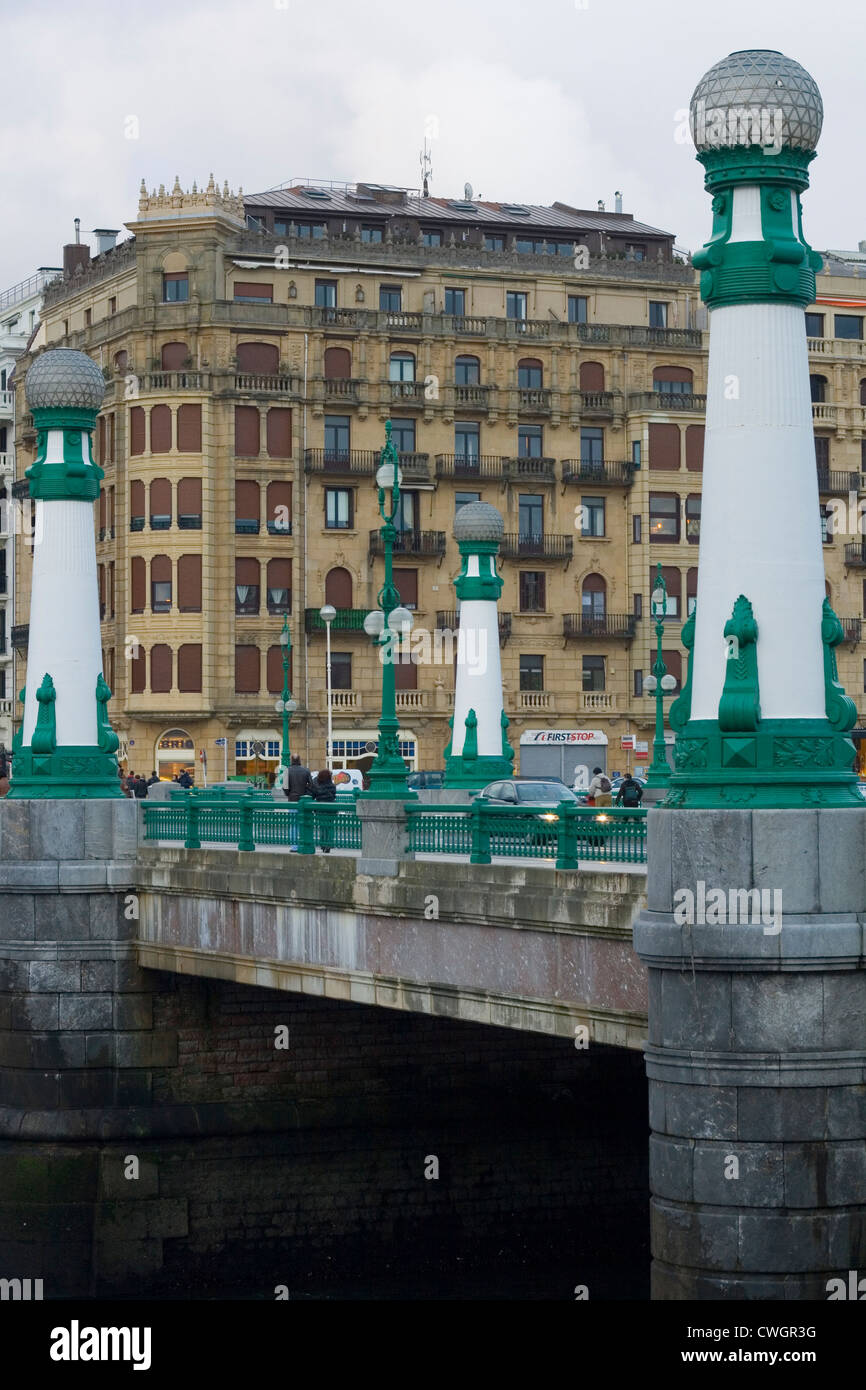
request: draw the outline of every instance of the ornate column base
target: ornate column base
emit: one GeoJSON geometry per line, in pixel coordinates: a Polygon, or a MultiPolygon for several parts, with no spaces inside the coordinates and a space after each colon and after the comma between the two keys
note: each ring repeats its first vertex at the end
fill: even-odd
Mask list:
{"type": "Polygon", "coordinates": [[[13,776],[7,799],[64,800],[123,798],[116,757],[103,751],[97,746],[65,746],[45,754],[34,753],[29,746],[15,750],[13,764],[13,776]]]}

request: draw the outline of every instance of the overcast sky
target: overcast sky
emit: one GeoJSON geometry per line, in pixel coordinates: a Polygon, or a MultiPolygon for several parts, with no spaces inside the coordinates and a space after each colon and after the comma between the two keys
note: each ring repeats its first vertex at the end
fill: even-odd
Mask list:
{"type": "Polygon", "coordinates": [[[611,209],[616,188],[636,218],[675,233],[679,245],[694,250],[709,233],[709,206],[692,146],[675,139],[681,112],[702,72],[732,50],[753,47],[777,48],[806,65],[822,90],[826,122],[805,205],[806,234],[816,248],[854,248],[866,234],[866,181],[861,174],[865,9],[853,0],[727,0],[721,5],[630,0],[298,0],[152,0],[136,6],[109,0],[30,0],[25,6],[0,0],[4,54],[0,290],[30,275],[39,264],[57,264],[77,214],[84,229],[121,226],[136,215],[139,184],[207,182],[208,173],[255,193],[298,176],[388,182],[417,188],[425,125],[432,135],[433,195],[460,196],[467,181],[479,198],[595,207],[601,197],[611,209]]]}

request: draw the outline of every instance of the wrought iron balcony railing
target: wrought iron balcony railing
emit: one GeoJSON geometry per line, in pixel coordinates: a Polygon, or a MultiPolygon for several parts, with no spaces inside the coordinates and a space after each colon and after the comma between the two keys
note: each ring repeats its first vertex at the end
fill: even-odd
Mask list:
{"type": "Polygon", "coordinates": [[[578,638],[588,638],[592,639],[608,637],[628,639],[634,638],[637,620],[633,614],[617,614],[609,613],[597,614],[580,612],[563,614],[563,634],[567,639],[578,638]]]}
{"type": "MultiPolygon", "coordinates": [[[[440,531],[403,530],[398,532],[394,540],[393,551],[394,555],[433,556],[445,555],[446,545],[446,532],[440,531]]],[[[384,543],[378,530],[371,530],[369,534],[369,553],[374,556],[384,554],[384,543]]]]}
{"type": "Polygon", "coordinates": [[[638,466],[630,460],[613,460],[585,461],[578,459],[567,459],[562,461],[562,480],[564,484],[587,486],[631,486],[638,466]]]}
{"type": "Polygon", "coordinates": [[[571,535],[505,533],[500,546],[500,554],[506,558],[530,558],[559,561],[570,561],[573,555],[574,540],[571,535]]]}

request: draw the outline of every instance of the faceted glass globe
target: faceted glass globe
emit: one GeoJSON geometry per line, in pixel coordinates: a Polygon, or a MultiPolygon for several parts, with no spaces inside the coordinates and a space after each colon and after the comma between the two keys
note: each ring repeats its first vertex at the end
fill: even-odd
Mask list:
{"type": "Polygon", "coordinates": [[[504,521],[499,511],[489,503],[475,501],[462,505],[456,514],[453,526],[453,536],[458,541],[476,541],[501,542],[504,532],[504,521]]]}
{"type": "Polygon", "coordinates": [[[41,353],[28,369],[25,379],[25,393],[30,411],[45,408],[66,408],[99,411],[104,397],[105,381],[102,371],[86,354],[73,349],[55,348],[41,353]]]}
{"type": "Polygon", "coordinates": [[[774,50],[744,50],[730,54],[707,71],[697,84],[690,103],[690,128],[698,152],[753,144],[811,151],[816,149],[823,123],[823,105],[819,89],[811,75],[797,62],[774,50]]]}

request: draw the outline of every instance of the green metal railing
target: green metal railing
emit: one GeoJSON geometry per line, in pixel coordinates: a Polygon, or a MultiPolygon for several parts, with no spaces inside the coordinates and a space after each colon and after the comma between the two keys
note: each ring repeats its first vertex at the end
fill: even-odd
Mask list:
{"type": "MultiPolygon", "coordinates": [[[[642,864],[646,863],[646,811],[641,809],[585,807],[568,801],[547,812],[475,801],[465,806],[436,806],[407,803],[408,851],[420,854],[468,855],[472,863],[490,863],[493,858],[552,860],[561,869],[577,868],[579,861],[642,864]]],[[[200,791],[184,799],[143,805],[146,841],[180,842],[190,850],[206,844],[230,845],[249,852],[260,846],[286,847],[307,855],[330,849],[361,850],[361,825],[352,802],[318,803],[306,797],[293,804],[268,803],[254,792],[217,800],[200,791]]]]}

